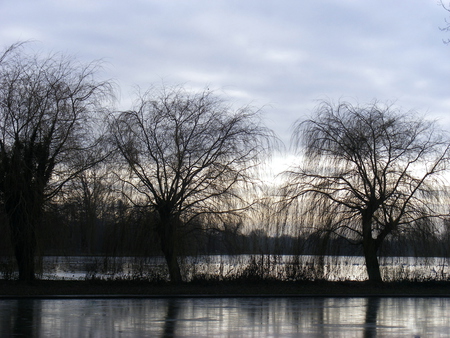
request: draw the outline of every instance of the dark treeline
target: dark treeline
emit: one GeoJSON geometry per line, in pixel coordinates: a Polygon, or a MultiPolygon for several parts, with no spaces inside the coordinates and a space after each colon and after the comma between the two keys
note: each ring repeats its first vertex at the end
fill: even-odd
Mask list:
{"type": "MultiPolygon", "coordinates": [[[[263,124],[260,110],[247,106],[236,109],[210,91],[193,92],[181,87],[161,87],[138,93],[133,106],[121,111],[114,110],[115,96],[113,83],[97,79],[101,65],[97,63],[83,65],[63,55],[42,56],[27,53],[23,43],[8,47],[0,56],[0,169],[0,254],[15,258],[19,280],[32,281],[36,276],[36,259],[47,256],[164,257],[169,280],[180,283],[187,278],[181,262],[185,256],[210,255],[227,255],[364,256],[369,281],[383,281],[379,258],[389,256],[449,257],[449,234],[448,186],[447,182],[450,140],[446,131],[415,113],[375,101],[362,107],[346,102],[321,102],[311,118],[295,122],[291,146],[296,156],[295,163],[278,178],[268,183],[263,165],[282,148],[273,132],[263,124]]],[[[320,275],[324,275],[325,260],[320,259],[320,275]]],[[[255,261],[250,273],[262,267],[255,261]]]]}
{"type": "MultiPolygon", "coordinates": [[[[105,214],[100,218],[87,219],[85,210],[80,209],[81,205],[50,205],[44,214],[44,220],[37,232],[41,235],[38,240],[38,256],[95,256],[120,257],[162,256],[155,231],[151,224],[151,219],[136,208],[127,209],[120,200],[116,204],[108,207],[109,214],[105,214]]],[[[235,227],[231,229],[198,229],[184,236],[180,244],[184,243],[183,254],[188,256],[203,255],[321,255],[362,256],[363,252],[360,246],[351,244],[345,239],[335,236],[325,236],[318,233],[302,234],[295,236],[287,235],[271,236],[261,230],[255,230],[245,233],[235,227]]],[[[446,233],[439,236],[413,236],[397,238],[389,238],[384,244],[380,253],[383,256],[434,257],[450,257],[450,234],[446,233]]],[[[13,256],[13,250],[8,235],[8,228],[3,218],[1,223],[2,229],[1,256],[13,256]]]]}

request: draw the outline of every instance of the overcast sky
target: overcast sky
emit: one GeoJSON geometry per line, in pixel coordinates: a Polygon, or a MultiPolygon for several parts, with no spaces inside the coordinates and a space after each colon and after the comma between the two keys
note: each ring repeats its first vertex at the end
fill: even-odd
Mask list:
{"type": "Polygon", "coordinates": [[[407,110],[413,109],[443,121],[450,128],[450,45],[444,45],[443,40],[450,38],[450,32],[440,32],[450,14],[442,9],[436,0],[244,0],[127,0],[1,0],[0,5],[0,40],[3,48],[18,41],[35,40],[33,48],[43,51],[64,52],[84,61],[103,59],[105,63],[105,77],[114,79],[121,89],[122,107],[129,105],[134,86],[147,87],[164,83],[168,85],[183,84],[192,89],[209,87],[239,105],[250,104],[264,109],[268,126],[274,129],[285,142],[289,141],[290,128],[295,121],[311,114],[318,100],[327,99],[335,101],[341,99],[362,103],[376,100],[393,102],[407,110]]]}

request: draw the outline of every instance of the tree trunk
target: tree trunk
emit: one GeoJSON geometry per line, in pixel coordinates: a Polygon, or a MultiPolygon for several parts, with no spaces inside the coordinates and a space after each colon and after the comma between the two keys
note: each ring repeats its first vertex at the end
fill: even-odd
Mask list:
{"type": "Polygon", "coordinates": [[[373,239],[369,242],[373,243],[364,243],[364,250],[365,262],[369,280],[370,282],[379,283],[383,281],[381,276],[379,263],[377,255],[378,249],[375,244],[373,239]]]}
{"type": "Polygon", "coordinates": [[[179,264],[178,260],[177,247],[178,243],[177,242],[176,225],[177,223],[172,217],[163,215],[160,214],[160,221],[158,225],[158,233],[160,238],[161,246],[162,251],[165,257],[169,272],[169,277],[171,282],[176,283],[180,283],[183,281],[179,264]]]}
{"type": "Polygon", "coordinates": [[[34,225],[26,221],[26,219],[14,217],[15,218],[10,218],[10,226],[12,237],[12,242],[18,267],[19,276],[18,277],[19,281],[30,282],[35,279],[35,265],[36,243],[36,235],[34,225]]]}
{"type": "Polygon", "coordinates": [[[42,216],[42,208],[43,200],[42,195],[25,189],[19,189],[16,191],[9,191],[9,197],[4,205],[10,228],[11,240],[14,250],[19,272],[19,281],[30,282],[35,279],[35,258],[37,245],[36,226],[41,222],[42,216]]]}
{"type": "Polygon", "coordinates": [[[362,224],[363,230],[363,248],[365,260],[366,267],[368,275],[369,281],[375,283],[381,283],[382,280],[378,258],[377,256],[378,252],[378,245],[376,240],[372,236],[372,213],[367,211],[367,214],[363,214],[362,224]]]}
{"type": "Polygon", "coordinates": [[[165,258],[168,266],[169,274],[171,282],[176,283],[180,283],[183,281],[182,278],[180,267],[178,262],[178,258],[176,254],[173,249],[171,251],[170,249],[165,252],[164,251],[165,258]]]}
{"type": "Polygon", "coordinates": [[[35,278],[35,255],[36,251],[35,246],[35,240],[30,238],[30,240],[26,241],[20,241],[20,243],[16,243],[15,248],[15,254],[18,266],[19,275],[18,277],[19,281],[22,281],[27,283],[32,282],[35,278]]]}

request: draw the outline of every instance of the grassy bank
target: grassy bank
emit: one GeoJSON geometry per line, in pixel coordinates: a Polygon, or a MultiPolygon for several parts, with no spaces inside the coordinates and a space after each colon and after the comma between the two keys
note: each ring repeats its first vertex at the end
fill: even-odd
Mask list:
{"type": "Polygon", "coordinates": [[[15,296],[59,297],[64,296],[100,296],[104,297],[113,296],[137,296],[141,297],[176,296],[349,296],[429,296],[450,297],[450,282],[414,282],[388,283],[377,285],[373,285],[366,282],[279,282],[275,281],[253,282],[235,282],[191,283],[175,285],[168,283],[151,283],[143,281],[105,281],[101,280],[79,281],[58,281],[40,280],[28,285],[14,281],[0,281],[0,299],[15,296]]]}

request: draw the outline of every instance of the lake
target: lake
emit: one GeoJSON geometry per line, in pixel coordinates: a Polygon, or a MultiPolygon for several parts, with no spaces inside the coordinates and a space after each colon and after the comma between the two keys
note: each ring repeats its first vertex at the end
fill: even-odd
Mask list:
{"type": "MultiPolygon", "coordinates": [[[[224,278],[232,278],[242,273],[257,274],[262,277],[268,277],[287,280],[310,279],[312,277],[333,281],[347,280],[360,281],[367,279],[364,258],[355,256],[309,256],[239,255],[233,256],[213,255],[206,256],[186,257],[182,259],[183,273],[188,281],[195,275],[210,276],[220,276],[224,278]]],[[[43,279],[58,279],[115,278],[156,278],[166,279],[168,275],[165,261],[163,257],[107,257],[85,256],[47,256],[42,258],[42,272],[39,277],[43,279]]],[[[384,281],[409,279],[418,280],[450,280],[450,259],[443,257],[386,257],[379,260],[384,281]]],[[[10,276],[14,277],[14,273],[10,272],[10,276]]]]}
{"type": "Polygon", "coordinates": [[[5,336],[48,337],[221,337],[450,337],[450,298],[367,298],[257,297],[244,297],[240,298],[148,298],[86,299],[0,299],[0,332],[5,336]]]}

